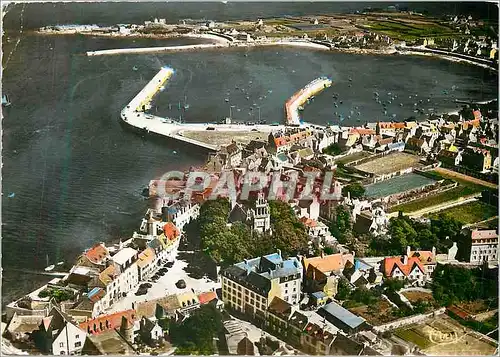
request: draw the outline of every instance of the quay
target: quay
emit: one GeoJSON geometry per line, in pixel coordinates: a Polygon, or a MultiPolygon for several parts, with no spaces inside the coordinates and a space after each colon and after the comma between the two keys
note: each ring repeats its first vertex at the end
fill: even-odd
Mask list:
{"type": "Polygon", "coordinates": [[[221,124],[199,123],[182,123],[170,118],[165,118],[146,113],[154,96],[175,72],[171,67],[162,67],[160,70],[151,80],[127,105],[121,112],[121,118],[123,122],[143,132],[160,135],[213,152],[218,150],[217,146],[184,136],[183,133],[187,131],[215,131],[231,133],[232,132],[251,131],[267,133],[285,129],[285,125],[269,125],[259,124],[255,125],[241,124],[221,124]]]}
{"type": "Polygon", "coordinates": [[[322,77],[316,79],[294,94],[291,98],[286,101],[285,106],[285,113],[287,124],[292,125],[300,125],[301,123],[299,112],[299,107],[305,103],[312,97],[326,88],[332,86],[332,80],[326,77],[322,77]]]}

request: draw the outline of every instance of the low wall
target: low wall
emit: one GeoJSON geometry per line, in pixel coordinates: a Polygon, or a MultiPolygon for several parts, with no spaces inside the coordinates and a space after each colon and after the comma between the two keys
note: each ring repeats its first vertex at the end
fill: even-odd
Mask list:
{"type": "Polygon", "coordinates": [[[12,305],[14,304],[10,304],[6,307],[5,311],[7,319],[8,322],[16,312],[18,315],[29,316],[40,316],[44,317],[48,315],[49,312],[48,309],[38,310],[33,310],[19,307],[12,305]]]}
{"type": "Polygon", "coordinates": [[[442,162],[441,167],[469,176],[485,181],[495,184],[499,183],[498,177],[500,177],[496,174],[488,174],[475,171],[468,169],[462,166],[458,166],[447,164],[442,162]]]}
{"type": "Polygon", "coordinates": [[[420,199],[433,195],[444,192],[448,191],[458,186],[457,182],[444,186],[438,186],[434,189],[424,192],[423,191],[437,184],[430,184],[419,188],[406,191],[388,196],[385,200],[387,203],[387,207],[395,206],[411,202],[420,199]],[[399,199],[398,196],[402,196],[399,199]]]}
{"type": "Polygon", "coordinates": [[[443,314],[447,309],[443,307],[432,312],[425,314],[421,314],[408,317],[399,319],[389,323],[382,325],[376,326],[372,329],[376,332],[382,332],[395,329],[409,325],[421,322],[428,318],[443,314]]]}

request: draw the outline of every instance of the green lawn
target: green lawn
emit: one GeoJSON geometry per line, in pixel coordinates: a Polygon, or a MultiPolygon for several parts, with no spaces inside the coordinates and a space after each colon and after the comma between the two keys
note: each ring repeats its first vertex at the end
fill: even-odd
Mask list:
{"type": "Polygon", "coordinates": [[[406,341],[411,342],[415,344],[421,349],[423,350],[428,348],[433,345],[432,344],[427,338],[419,334],[415,331],[412,329],[399,329],[395,331],[395,335],[406,341]]]}
{"type": "Polygon", "coordinates": [[[497,208],[482,202],[477,201],[454,207],[441,211],[435,213],[430,215],[429,218],[437,218],[438,215],[443,213],[451,216],[465,224],[480,222],[489,218],[493,217],[497,215],[497,208]]]}

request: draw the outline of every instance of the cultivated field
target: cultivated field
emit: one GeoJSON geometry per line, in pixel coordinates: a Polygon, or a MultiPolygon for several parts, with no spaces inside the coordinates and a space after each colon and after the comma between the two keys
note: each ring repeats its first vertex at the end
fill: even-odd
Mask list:
{"type": "Polygon", "coordinates": [[[423,301],[428,303],[432,305],[432,306],[436,308],[440,305],[436,302],[432,295],[432,293],[416,290],[412,290],[410,291],[406,291],[402,292],[403,297],[404,296],[413,304],[419,301],[423,301]]]}
{"type": "Polygon", "coordinates": [[[469,329],[464,327],[446,315],[430,318],[423,323],[402,328],[395,331],[396,336],[404,340],[416,344],[426,355],[435,355],[439,356],[450,355],[493,355],[496,349],[496,345],[486,338],[481,338],[480,335],[469,329]]]}
{"type": "Polygon", "coordinates": [[[445,214],[451,216],[465,224],[470,224],[483,221],[498,215],[497,207],[478,201],[473,202],[443,210],[430,215],[429,219],[430,218],[436,218],[441,214],[445,214]]]}
{"type": "Polygon", "coordinates": [[[369,323],[375,326],[384,324],[395,320],[399,317],[392,316],[392,306],[384,299],[380,298],[376,303],[371,306],[364,305],[351,308],[348,308],[348,310],[357,315],[365,319],[369,323]]]}
{"type": "Polygon", "coordinates": [[[267,141],[268,133],[249,131],[251,132],[243,131],[234,131],[226,132],[213,130],[215,131],[183,131],[182,135],[185,137],[196,140],[206,143],[218,146],[223,145],[229,145],[234,140],[239,143],[246,144],[253,140],[260,140],[267,141]]]}
{"type": "Polygon", "coordinates": [[[406,153],[397,152],[382,157],[376,158],[365,163],[364,163],[354,167],[357,169],[368,173],[372,173],[376,175],[382,175],[406,169],[412,167],[420,167],[423,165],[419,164],[420,157],[414,155],[406,153]]]}

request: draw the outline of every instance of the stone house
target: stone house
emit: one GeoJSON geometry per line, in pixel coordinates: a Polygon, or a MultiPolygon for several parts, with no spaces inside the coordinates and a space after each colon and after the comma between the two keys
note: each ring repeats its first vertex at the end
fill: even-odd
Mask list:
{"type": "Polygon", "coordinates": [[[410,258],[406,255],[403,255],[403,257],[388,257],[384,258],[382,267],[384,274],[386,278],[399,279],[401,280],[406,279],[411,283],[414,283],[418,285],[424,285],[427,276],[425,269],[422,264],[418,257],[414,257],[410,258]]]}
{"type": "Polygon", "coordinates": [[[323,291],[327,296],[332,297],[336,296],[338,281],[343,269],[348,261],[354,264],[354,253],[346,254],[338,253],[336,254],[326,255],[322,254],[321,256],[309,258],[304,258],[302,262],[304,269],[304,290],[311,293],[319,291],[323,291]]]}
{"type": "Polygon", "coordinates": [[[87,335],[84,329],[80,328],[72,318],[63,312],[57,307],[53,307],[49,314],[43,318],[36,334],[33,336],[36,344],[41,351],[53,355],[64,355],[79,354],[81,351],[87,335]]]}

